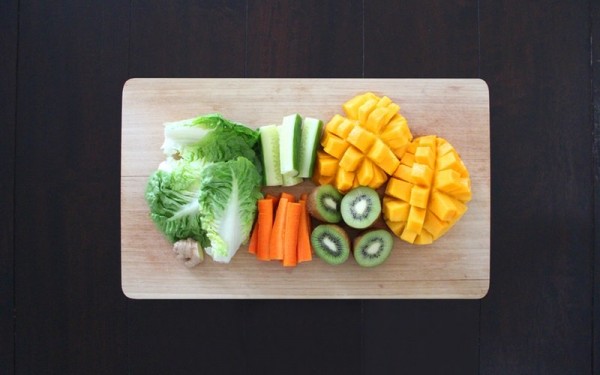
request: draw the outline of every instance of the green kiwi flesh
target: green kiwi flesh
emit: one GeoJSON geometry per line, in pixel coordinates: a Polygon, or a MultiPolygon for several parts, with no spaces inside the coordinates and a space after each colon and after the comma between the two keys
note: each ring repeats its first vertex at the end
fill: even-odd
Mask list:
{"type": "Polygon", "coordinates": [[[351,227],[359,229],[363,229],[372,225],[380,215],[381,211],[381,203],[380,198],[377,192],[371,188],[367,187],[359,187],[349,191],[343,198],[341,204],[341,214],[345,223],[351,227]]]}
{"type": "Polygon", "coordinates": [[[307,205],[310,215],[316,219],[324,222],[333,223],[337,223],[341,221],[340,204],[342,199],[342,195],[336,188],[331,185],[321,185],[314,189],[308,197],[307,205]]]}
{"type": "Polygon", "coordinates": [[[334,265],[342,264],[348,259],[350,252],[350,242],[347,233],[340,226],[333,224],[320,224],[312,231],[311,238],[311,244],[316,254],[324,261],[329,264],[334,265]]]}
{"type": "Polygon", "coordinates": [[[393,247],[393,236],[386,230],[379,229],[377,230],[371,230],[356,238],[353,244],[353,254],[356,261],[360,266],[367,267],[372,267],[382,264],[389,256],[393,247]]]}

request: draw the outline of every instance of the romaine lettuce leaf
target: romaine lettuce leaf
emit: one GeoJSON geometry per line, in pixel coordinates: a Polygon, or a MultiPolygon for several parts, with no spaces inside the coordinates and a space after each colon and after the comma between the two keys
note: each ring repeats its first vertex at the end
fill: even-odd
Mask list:
{"type": "Polygon", "coordinates": [[[229,160],[243,154],[236,154],[241,145],[252,150],[258,141],[259,133],[239,123],[225,119],[221,114],[210,114],[194,118],[165,124],[164,135],[164,142],[161,148],[167,157],[185,153],[200,158],[206,158],[210,161],[222,161],[229,160]],[[226,150],[227,142],[233,139],[237,142],[231,150],[226,150]],[[189,146],[193,146],[190,150],[189,146]]]}
{"type": "Polygon", "coordinates": [[[168,159],[160,165],[159,169],[150,176],[145,191],[145,198],[149,206],[151,218],[168,240],[173,243],[182,239],[192,238],[202,244],[207,244],[207,237],[201,227],[198,197],[200,196],[200,179],[201,173],[209,163],[201,161],[188,162],[183,160],[168,159]]]}
{"type": "Polygon", "coordinates": [[[233,160],[211,164],[204,168],[201,175],[199,202],[201,227],[205,231],[210,244],[203,249],[217,262],[229,262],[241,245],[247,242],[251,231],[257,208],[257,200],[263,196],[260,191],[261,183],[261,178],[254,165],[247,158],[239,157],[233,160]]]}
{"type": "Polygon", "coordinates": [[[190,238],[196,240],[215,261],[229,262],[240,246],[248,240],[256,212],[256,202],[261,196],[262,166],[258,156],[260,144],[258,132],[238,123],[225,119],[219,114],[213,114],[165,124],[163,151],[167,157],[148,180],[145,197],[150,209],[150,217],[171,243],[190,238]]]}

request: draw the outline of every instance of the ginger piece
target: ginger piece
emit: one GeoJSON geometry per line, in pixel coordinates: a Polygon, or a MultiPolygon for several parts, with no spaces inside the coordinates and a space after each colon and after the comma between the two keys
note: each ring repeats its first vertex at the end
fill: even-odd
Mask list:
{"type": "Polygon", "coordinates": [[[176,241],[172,249],[176,254],[176,258],[184,261],[184,265],[189,268],[191,268],[201,263],[204,259],[204,255],[202,249],[196,241],[192,239],[188,238],[189,239],[176,241]]]}

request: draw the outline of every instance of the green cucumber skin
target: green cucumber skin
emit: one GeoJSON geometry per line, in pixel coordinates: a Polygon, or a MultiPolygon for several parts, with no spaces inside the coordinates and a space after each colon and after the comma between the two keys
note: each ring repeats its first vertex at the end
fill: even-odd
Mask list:
{"type": "Polygon", "coordinates": [[[304,119],[302,130],[300,152],[300,160],[299,177],[307,178],[311,178],[313,174],[317,150],[320,139],[323,126],[323,122],[317,119],[308,117],[304,119]]]}
{"type": "Polygon", "coordinates": [[[298,114],[295,114],[284,117],[280,130],[280,149],[281,173],[290,177],[297,176],[298,174],[300,157],[299,152],[302,128],[302,117],[298,114]],[[287,136],[291,136],[291,140],[283,138],[287,136]],[[284,134],[282,138],[282,130],[284,134]]]}
{"type": "Polygon", "coordinates": [[[270,125],[260,128],[259,132],[260,136],[262,151],[262,157],[264,172],[264,186],[279,186],[283,184],[283,178],[280,172],[279,137],[278,128],[274,125],[270,125]]]}
{"type": "Polygon", "coordinates": [[[302,129],[302,123],[303,121],[301,115],[296,115],[296,120],[294,126],[294,142],[293,161],[294,169],[299,172],[300,162],[300,149],[302,129]]]}

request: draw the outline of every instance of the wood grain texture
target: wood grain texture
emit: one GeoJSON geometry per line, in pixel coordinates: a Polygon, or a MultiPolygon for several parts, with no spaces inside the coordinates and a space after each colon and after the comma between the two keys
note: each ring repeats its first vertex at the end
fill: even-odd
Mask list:
{"type": "Polygon", "coordinates": [[[315,1],[274,0],[264,1],[249,0],[248,6],[247,65],[247,77],[296,78],[318,77],[323,78],[339,78],[360,77],[362,73],[362,2],[356,0],[340,2],[335,0],[315,1]]]}
{"type": "Polygon", "coordinates": [[[126,331],[125,298],[119,290],[119,180],[120,94],[126,75],[128,20],[129,8],[127,3],[112,1],[88,3],[33,1],[21,1],[19,7],[18,110],[16,135],[15,242],[15,288],[17,312],[16,327],[16,372],[21,373],[126,373],[126,331]]]}
{"type": "MultiPolygon", "coordinates": [[[[128,81],[124,88],[123,109],[121,225],[123,289],[128,296],[135,298],[442,298],[480,298],[487,292],[489,269],[490,198],[489,193],[489,123],[487,86],[480,80],[331,80],[192,79],[182,80],[136,79],[128,81]],[[362,270],[352,262],[333,268],[318,260],[289,271],[276,263],[257,262],[243,247],[229,265],[214,264],[210,261],[190,271],[174,259],[169,245],[148,218],[148,210],[143,194],[147,178],[165,157],[160,150],[165,122],[218,111],[228,117],[254,127],[280,121],[283,114],[296,112],[327,120],[340,111],[342,103],[357,94],[371,89],[381,95],[385,94],[401,105],[414,134],[428,134],[434,131],[443,136],[456,147],[471,172],[474,198],[469,204],[469,212],[453,230],[433,245],[420,249],[404,245],[396,238],[395,251],[385,264],[372,270],[362,270]],[[449,120],[446,113],[451,107],[457,114],[449,120]]],[[[297,193],[311,189],[312,182],[306,182],[288,190],[297,193]]]]}
{"type": "MultiPolygon", "coordinates": [[[[365,2],[365,52],[364,61],[365,77],[455,78],[472,78],[478,76],[478,22],[476,1],[390,1],[365,2]]],[[[479,361],[479,347],[475,339],[479,334],[480,301],[430,301],[379,300],[364,302],[364,372],[382,374],[412,373],[419,374],[476,374],[479,361]]],[[[447,113],[452,117],[455,111],[451,110],[447,113]]]]}
{"type": "Polygon", "coordinates": [[[14,374],[14,329],[15,325],[14,314],[14,204],[15,143],[17,66],[18,22],[18,1],[5,1],[0,3],[0,58],[0,111],[0,183],[0,367],[5,374],[14,374]]]}
{"type": "Polygon", "coordinates": [[[481,3],[481,73],[490,86],[492,107],[491,111],[493,223],[492,230],[492,283],[488,297],[482,301],[481,374],[526,373],[565,374],[591,374],[592,332],[592,254],[594,234],[592,164],[592,130],[590,107],[590,75],[589,3],[582,1],[563,3],[550,2],[534,3],[515,1],[489,1],[481,3]]]}

